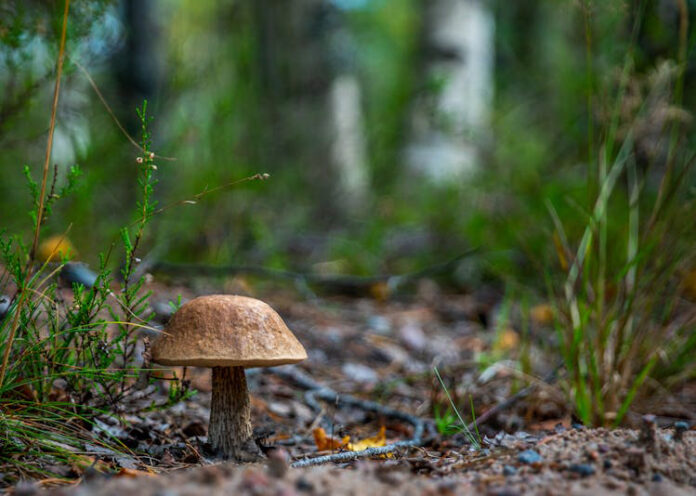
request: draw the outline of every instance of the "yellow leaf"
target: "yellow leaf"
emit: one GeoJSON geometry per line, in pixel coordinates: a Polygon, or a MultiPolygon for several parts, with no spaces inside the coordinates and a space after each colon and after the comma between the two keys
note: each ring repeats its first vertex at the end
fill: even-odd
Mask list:
{"type": "Polygon", "coordinates": [[[514,329],[510,328],[505,328],[499,335],[494,345],[494,349],[500,351],[509,351],[515,349],[519,343],[519,335],[514,329]]]}
{"type": "Polygon", "coordinates": [[[44,262],[59,261],[64,258],[69,259],[73,258],[77,253],[69,239],[64,235],[55,235],[45,240],[40,244],[37,255],[38,259],[44,262]]]}
{"type": "Polygon", "coordinates": [[[69,480],[62,478],[57,478],[53,477],[55,478],[50,478],[42,479],[36,482],[40,487],[45,488],[51,487],[71,485],[75,485],[79,483],[79,479],[73,480],[69,480]]]}
{"type": "Polygon", "coordinates": [[[378,447],[382,447],[386,445],[386,430],[385,426],[381,426],[378,434],[372,437],[361,440],[354,443],[348,443],[347,446],[348,450],[353,451],[361,451],[369,448],[378,447]]]}
{"type": "Polygon", "coordinates": [[[370,294],[376,301],[380,302],[384,302],[388,300],[391,294],[391,289],[389,285],[386,281],[378,281],[369,286],[369,290],[370,294]]]}
{"type": "Polygon", "coordinates": [[[101,460],[95,460],[95,458],[87,455],[78,455],[73,459],[71,464],[73,469],[79,474],[81,474],[90,467],[98,472],[107,472],[112,468],[109,464],[101,460]]]}
{"type": "Polygon", "coordinates": [[[530,309],[530,316],[533,321],[539,325],[549,325],[553,322],[554,316],[554,312],[552,307],[548,304],[540,304],[535,306],[530,309]]]}
{"type": "Polygon", "coordinates": [[[313,429],[313,435],[318,451],[335,451],[344,448],[349,445],[350,437],[346,436],[341,440],[327,435],[324,429],[320,427],[313,429]]]}
{"type": "Polygon", "coordinates": [[[123,467],[116,473],[116,477],[122,477],[133,478],[141,476],[145,476],[154,477],[157,475],[151,472],[128,468],[123,467]]]}

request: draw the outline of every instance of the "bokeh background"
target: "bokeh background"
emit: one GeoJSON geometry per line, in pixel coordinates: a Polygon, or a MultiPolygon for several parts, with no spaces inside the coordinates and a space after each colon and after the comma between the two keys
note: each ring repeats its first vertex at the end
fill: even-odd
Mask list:
{"type": "MultiPolygon", "coordinates": [[[[618,149],[631,127],[633,152],[646,202],[654,200],[669,157],[668,144],[679,125],[680,146],[689,151],[694,136],[688,132],[694,100],[693,22],[696,3],[692,0],[617,1],[525,0],[231,0],[211,3],[191,0],[73,1],[52,163],[57,165],[59,185],[75,163],[83,170],[77,192],[58,203],[46,227],[46,234],[69,233],[81,259],[93,265],[117,238],[119,228],[137,219],[136,150],[116,125],[110,111],[136,140],[140,132],[135,108],[147,99],[158,166],[156,196],[160,205],[170,204],[256,173],[270,173],[270,179],[218,190],[156,216],[141,250],[166,261],[269,266],[303,271],[366,275],[417,270],[478,248],[480,256],[464,259],[450,275],[451,283],[470,288],[488,280],[515,279],[544,288],[542,272],[560,263],[549,204],[574,238],[585,228],[602,169],[601,150],[618,149]],[[109,105],[106,109],[86,73],[109,105]]],[[[26,165],[39,178],[45,148],[63,3],[49,0],[1,2],[0,15],[0,227],[10,233],[31,233],[31,198],[22,169],[26,165]]],[[[609,233],[626,232],[627,188],[617,188],[610,204],[609,233]]]]}

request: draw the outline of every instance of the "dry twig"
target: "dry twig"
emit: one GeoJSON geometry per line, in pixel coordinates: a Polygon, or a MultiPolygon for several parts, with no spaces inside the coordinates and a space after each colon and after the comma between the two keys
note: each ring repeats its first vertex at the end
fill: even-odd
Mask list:
{"type": "Polygon", "coordinates": [[[322,410],[316,399],[353,406],[361,409],[408,422],[415,428],[411,439],[394,443],[381,447],[374,447],[359,451],[349,451],[295,461],[290,465],[296,468],[329,463],[342,462],[390,453],[404,447],[413,447],[421,445],[425,426],[425,422],[419,417],[370,401],[364,400],[348,395],[341,395],[332,389],[313,380],[296,367],[284,367],[274,369],[270,371],[285,380],[291,381],[303,388],[308,390],[305,396],[310,407],[316,410],[322,410]]]}

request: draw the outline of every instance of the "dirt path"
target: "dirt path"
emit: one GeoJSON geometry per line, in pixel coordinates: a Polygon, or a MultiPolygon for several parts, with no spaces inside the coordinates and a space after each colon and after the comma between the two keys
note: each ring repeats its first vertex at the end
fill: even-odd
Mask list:
{"type": "MultiPolygon", "coordinates": [[[[216,462],[205,449],[210,398],[210,370],[190,368],[186,374],[197,394],[170,407],[151,410],[134,406],[130,413],[100,417],[100,427],[132,450],[132,457],[102,450],[85,453],[94,461],[92,469],[66,469],[65,477],[82,477],[81,484],[48,488],[51,494],[78,495],[143,495],[176,496],[214,494],[288,495],[361,494],[431,495],[602,494],[696,494],[696,431],[687,431],[680,437],[672,426],[675,418],[693,419],[696,387],[677,397],[651,397],[647,411],[663,416],[640,420],[646,409],[632,411],[629,419],[638,429],[603,430],[572,426],[567,400],[554,384],[528,380],[517,372],[522,356],[512,322],[508,328],[496,329],[496,301],[475,296],[426,295],[407,301],[382,303],[366,299],[342,299],[299,303],[295,295],[274,295],[264,299],[277,309],[307,349],[309,358],[295,369],[339,394],[335,401],[310,397],[302,387],[282,373],[258,369],[247,373],[257,438],[269,454],[269,463],[241,466],[216,462]],[[340,400],[348,395],[357,401],[371,401],[420,419],[427,425],[420,448],[401,448],[390,456],[307,468],[289,468],[291,462],[321,455],[312,435],[318,426],[337,439],[350,436],[352,442],[370,437],[384,428],[387,444],[413,438],[413,423],[340,400]],[[479,430],[483,449],[472,452],[468,437],[436,428],[438,412],[447,412],[448,402],[441,386],[432,373],[435,364],[467,421],[473,403],[478,418],[528,384],[536,384],[529,395],[489,417],[479,430]]],[[[543,347],[553,333],[541,323],[532,323],[525,354],[536,377],[546,376],[556,366],[543,347]]],[[[142,407],[167,401],[166,381],[142,399],[142,407]]],[[[33,494],[38,486],[27,483],[15,487],[15,494],[33,494]]],[[[156,296],[167,300],[168,292],[160,290],[156,296]]]]}
{"type": "Polygon", "coordinates": [[[273,452],[267,463],[243,466],[216,464],[151,476],[105,478],[95,474],[80,486],[54,489],[52,495],[75,495],[118,496],[126,494],[173,496],[192,496],[212,494],[289,495],[351,495],[374,494],[405,495],[444,495],[485,494],[507,496],[526,494],[553,495],[629,494],[682,495],[696,494],[696,432],[687,433],[681,441],[675,441],[672,431],[660,430],[652,441],[633,430],[573,430],[537,439],[521,441],[501,438],[499,447],[490,449],[487,454],[452,451],[443,454],[426,448],[399,455],[392,459],[363,461],[342,466],[325,466],[300,469],[289,468],[285,458],[287,452],[273,452]]]}

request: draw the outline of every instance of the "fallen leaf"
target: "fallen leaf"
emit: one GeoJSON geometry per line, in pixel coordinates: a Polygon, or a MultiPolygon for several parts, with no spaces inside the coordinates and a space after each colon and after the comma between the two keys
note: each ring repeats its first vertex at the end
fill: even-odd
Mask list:
{"type": "Polygon", "coordinates": [[[381,426],[379,431],[377,435],[352,443],[347,443],[347,449],[351,451],[361,451],[370,448],[378,447],[382,447],[386,445],[386,426],[381,426]]]}
{"type": "Polygon", "coordinates": [[[509,351],[514,349],[518,346],[519,342],[519,335],[514,329],[510,328],[505,328],[499,335],[494,344],[494,349],[498,351],[509,351]]]}
{"type": "Polygon", "coordinates": [[[154,477],[157,475],[151,472],[134,469],[128,468],[122,468],[116,473],[116,477],[124,477],[133,478],[143,476],[154,477]]]}
{"type": "Polygon", "coordinates": [[[39,259],[44,262],[58,261],[62,259],[71,259],[76,255],[76,251],[68,238],[63,235],[55,235],[43,241],[39,246],[37,255],[39,259]]]}
{"type": "Polygon", "coordinates": [[[39,480],[36,483],[41,487],[50,487],[71,485],[75,485],[79,483],[79,480],[75,479],[76,480],[71,480],[60,478],[53,477],[51,478],[47,478],[39,480]]]}
{"type": "MultiPolygon", "coordinates": [[[[350,436],[344,436],[341,440],[327,435],[323,428],[319,427],[313,430],[313,435],[318,451],[334,451],[338,450],[361,451],[370,448],[386,446],[386,427],[382,425],[377,435],[352,443],[350,441],[350,436]]],[[[389,457],[390,455],[385,455],[389,457]]]]}
{"type": "Polygon", "coordinates": [[[76,473],[81,474],[85,472],[90,467],[98,472],[108,472],[112,468],[111,464],[105,462],[99,459],[95,459],[94,457],[85,455],[77,455],[72,461],[71,465],[73,469],[76,473]]]}
{"type": "Polygon", "coordinates": [[[326,435],[325,429],[318,427],[313,430],[314,438],[318,451],[332,451],[346,448],[349,443],[350,437],[346,435],[342,440],[326,435]]]}
{"type": "Polygon", "coordinates": [[[530,309],[530,317],[536,324],[545,326],[549,325],[553,323],[554,316],[554,312],[552,307],[548,304],[543,303],[535,306],[530,309]]]}
{"type": "Polygon", "coordinates": [[[384,302],[388,300],[391,294],[391,289],[388,283],[384,281],[379,281],[372,284],[369,288],[370,295],[378,302],[384,302]]]}
{"type": "Polygon", "coordinates": [[[553,431],[558,424],[569,430],[571,426],[571,418],[568,416],[561,418],[553,418],[532,423],[528,425],[529,431],[553,431]]]}

